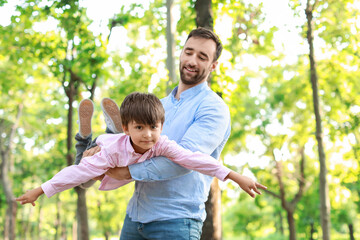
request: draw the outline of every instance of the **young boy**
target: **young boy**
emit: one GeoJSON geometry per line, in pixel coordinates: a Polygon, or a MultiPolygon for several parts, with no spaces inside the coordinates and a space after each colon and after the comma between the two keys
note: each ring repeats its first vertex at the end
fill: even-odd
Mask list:
{"type": "MultiPolygon", "coordinates": [[[[23,204],[30,203],[34,206],[38,197],[44,193],[48,198],[57,193],[79,185],[104,174],[110,168],[126,166],[135,163],[144,161],[155,156],[164,156],[184,167],[210,176],[214,176],[223,181],[230,179],[237,183],[243,190],[247,192],[250,196],[254,197],[252,190],[258,194],[261,194],[257,188],[266,189],[266,187],[221,165],[217,160],[210,156],[199,152],[193,152],[183,148],[163,135],[161,137],[162,126],[164,122],[164,109],[159,99],[153,94],[135,92],[127,96],[124,100],[120,108],[120,112],[122,127],[125,133],[113,134],[108,134],[100,135],[95,142],[101,147],[101,151],[90,157],[84,157],[78,165],[74,165],[64,168],[51,179],[43,184],[39,187],[27,192],[16,200],[23,204]]],[[[104,175],[99,188],[101,190],[110,190],[115,189],[128,183],[133,180],[124,181],[120,181],[104,175]]],[[[80,104],[79,111],[82,111],[80,104]]]]}

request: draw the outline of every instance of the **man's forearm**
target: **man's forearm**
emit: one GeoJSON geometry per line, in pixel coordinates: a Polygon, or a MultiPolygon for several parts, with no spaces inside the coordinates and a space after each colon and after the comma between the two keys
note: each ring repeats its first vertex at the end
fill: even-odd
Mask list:
{"type": "Polygon", "coordinates": [[[131,178],[137,181],[151,182],[168,180],[182,176],[187,174],[191,172],[191,170],[185,168],[164,157],[156,157],[151,159],[150,159],[143,162],[131,165],[128,166],[131,178]]]}
{"type": "Polygon", "coordinates": [[[132,179],[132,177],[130,173],[129,169],[126,165],[126,167],[119,167],[111,168],[104,174],[112,178],[119,180],[128,180],[132,179]]]}

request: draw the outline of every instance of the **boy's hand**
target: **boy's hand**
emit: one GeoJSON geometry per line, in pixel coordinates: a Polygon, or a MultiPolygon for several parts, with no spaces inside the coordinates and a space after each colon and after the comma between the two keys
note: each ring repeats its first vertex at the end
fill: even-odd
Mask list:
{"type": "Polygon", "coordinates": [[[41,187],[39,187],[28,191],[23,195],[15,199],[15,200],[20,202],[20,204],[25,205],[23,204],[30,203],[34,206],[35,206],[35,203],[34,203],[38,198],[38,197],[44,193],[41,187]]]}
{"type": "Polygon", "coordinates": [[[252,197],[254,198],[256,193],[260,195],[261,193],[258,189],[258,188],[263,189],[267,189],[267,187],[261,184],[256,182],[250,178],[246,176],[240,175],[240,174],[233,171],[231,171],[228,176],[228,178],[234,181],[246,192],[252,197]]]}
{"type": "Polygon", "coordinates": [[[86,157],[95,155],[97,152],[100,152],[101,148],[102,147],[96,146],[94,147],[93,147],[83,152],[83,156],[82,156],[83,158],[86,157]]]}
{"type": "MultiPolygon", "coordinates": [[[[101,148],[102,147],[96,146],[94,147],[93,147],[83,152],[83,154],[82,158],[95,155],[98,152],[100,152],[101,148]]],[[[104,177],[104,175],[103,175],[96,177],[91,180],[98,181],[102,181],[102,180],[104,177]]]]}

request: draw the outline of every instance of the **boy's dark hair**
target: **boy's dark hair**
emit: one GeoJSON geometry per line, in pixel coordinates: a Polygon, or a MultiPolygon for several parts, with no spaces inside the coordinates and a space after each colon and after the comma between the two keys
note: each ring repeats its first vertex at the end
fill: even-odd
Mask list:
{"type": "Polygon", "coordinates": [[[212,31],[208,29],[202,27],[198,27],[190,32],[188,36],[186,42],[189,38],[194,37],[208,39],[212,39],[216,44],[216,49],[215,58],[213,61],[213,62],[217,61],[221,54],[223,47],[221,42],[218,36],[212,31]]]}
{"type": "Polygon", "coordinates": [[[140,124],[153,125],[160,121],[163,125],[165,118],[165,111],[159,99],[153,94],[149,93],[145,93],[133,92],[126,97],[122,103],[120,107],[120,112],[122,124],[127,127],[129,123],[133,121],[140,124]]]}

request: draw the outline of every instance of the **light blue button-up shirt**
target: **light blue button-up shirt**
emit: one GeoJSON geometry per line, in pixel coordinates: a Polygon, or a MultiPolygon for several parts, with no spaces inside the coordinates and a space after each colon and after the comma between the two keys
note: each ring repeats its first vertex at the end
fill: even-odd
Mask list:
{"type": "MultiPolygon", "coordinates": [[[[129,168],[132,178],[136,180],[134,193],[127,207],[127,213],[133,221],[145,223],[149,222],[181,218],[191,218],[204,221],[206,216],[205,207],[205,203],[208,197],[212,177],[204,175],[195,171],[191,171],[182,167],[163,157],[157,157],[138,164],[130,165],[129,168]]],[[[169,96],[161,100],[165,110],[165,122],[163,128],[162,134],[167,135],[169,139],[174,140],[182,146],[193,151],[199,151],[209,154],[218,160],[222,150],[230,134],[230,116],[229,109],[221,98],[209,88],[206,82],[189,89],[181,93],[179,101],[175,97],[178,88],[175,88],[169,96]]]]}

